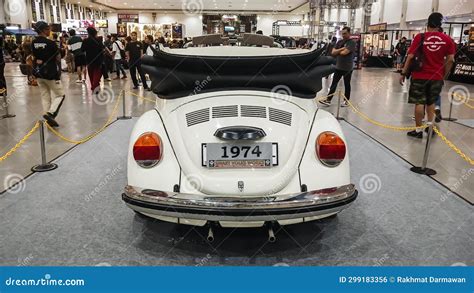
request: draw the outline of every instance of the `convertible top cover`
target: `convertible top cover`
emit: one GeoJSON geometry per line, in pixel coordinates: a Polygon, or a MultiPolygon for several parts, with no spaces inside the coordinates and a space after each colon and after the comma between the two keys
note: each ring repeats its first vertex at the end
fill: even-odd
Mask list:
{"type": "Polygon", "coordinates": [[[322,88],[322,79],[334,72],[334,58],[323,56],[323,50],[308,51],[273,48],[220,46],[222,47],[214,47],[162,50],[157,50],[154,56],[144,56],[142,60],[142,67],[151,78],[153,92],[163,99],[174,99],[200,93],[233,90],[255,90],[288,94],[300,98],[313,99],[322,88]],[[216,53],[207,55],[202,54],[203,52],[216,53]]]}

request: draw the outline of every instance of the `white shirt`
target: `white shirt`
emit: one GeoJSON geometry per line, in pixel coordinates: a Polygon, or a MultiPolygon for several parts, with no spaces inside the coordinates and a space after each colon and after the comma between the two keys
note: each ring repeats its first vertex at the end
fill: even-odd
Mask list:
{"type": "Polygon", "coordinates": [[[145,54],[149,56],[154,56],[154,55],[153,51],[151,47],[156,48],[156,45],[154,44],[150,44],[147,48],[146,52],[145,54]]]}
{"type": "Polygon", "coordinates": [[[121,57],[120,51],[123,50],[124,50],[123,44],[119,41],[118,40],[114,42],[112,47],[112,51],[115,52],[114,59],[115,60],[119,60],[123,59],[121,57]]]}

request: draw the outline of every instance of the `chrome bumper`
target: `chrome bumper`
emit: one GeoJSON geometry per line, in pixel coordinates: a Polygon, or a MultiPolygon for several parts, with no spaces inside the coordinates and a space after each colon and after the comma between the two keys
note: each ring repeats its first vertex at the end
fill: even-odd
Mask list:
{"type": "Polygon", "coordinates": [[[255,221],[274,221],[307,218],[336,213],[344,209],[356,199],[358,193],[353,184],[349,184],[341,187],[297,193],[298,194],[262,196],[257,197],[213,196],[146,190],[130,186],[126,187],[122,197],[129,207],[135,210],[149,215],[196,220],[248,222],[255,221]]]}

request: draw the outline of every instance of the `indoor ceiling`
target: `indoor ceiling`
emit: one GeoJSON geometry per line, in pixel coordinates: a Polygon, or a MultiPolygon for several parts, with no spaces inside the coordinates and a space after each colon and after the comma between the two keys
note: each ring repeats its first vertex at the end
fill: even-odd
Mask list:
{"type": "MultiPolygon", "coordinates": [[[[172,11],[182,11],[186,10],[191,11],[207,12],[218,11],[239,11],[272,12],[290,12],[308,3],[308,0],[143,0],[139,1],[133,0],[82,0],[80,5],[92,5],[92,7],[103,6],[104,9],[125,10],[149,10],[172,11]]],[[[76,1],[67,1],[73,3],[79,3],[76,1]]]]}

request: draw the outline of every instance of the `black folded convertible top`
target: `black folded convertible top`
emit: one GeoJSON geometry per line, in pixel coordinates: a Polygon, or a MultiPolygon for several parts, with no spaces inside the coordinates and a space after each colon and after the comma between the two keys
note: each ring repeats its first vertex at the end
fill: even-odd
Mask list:
{"type": "Polygon", "coordinates": [[[269,56],[202,56],[174,54],[163,51],[156,51],[154,56],[144,56],[142,60],[142,67],[151,78],[153,92],[163,99],[173,99],[195,94],[208,92],[228,90],[257,90],[270,92],[283,88],[285,92],[289,90],[291,95],[302,98],[313,99],[322,87],[322,78],[334,72],[334,58],[323,56],[323,49],[300,54],[269,56]]]}

